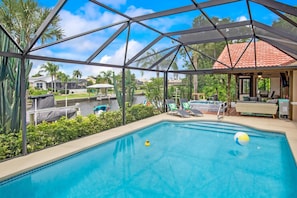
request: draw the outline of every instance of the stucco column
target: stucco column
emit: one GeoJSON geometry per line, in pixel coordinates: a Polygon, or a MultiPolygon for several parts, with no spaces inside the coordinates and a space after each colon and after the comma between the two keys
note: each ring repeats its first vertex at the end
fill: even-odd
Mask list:
{"type": "Polygon", "coordinates": [[[290,73],[290,80],[289,84],[290,88],[290,97],[289,99],[290,103],[289,108],[290,106],[290,111],[289,109],[290,114],[289,116],[292,120],[297,122],[297,72],[296,70],[291,72],[290,73]],[[292,106],[291,102],[295,103],[292,106]]]}

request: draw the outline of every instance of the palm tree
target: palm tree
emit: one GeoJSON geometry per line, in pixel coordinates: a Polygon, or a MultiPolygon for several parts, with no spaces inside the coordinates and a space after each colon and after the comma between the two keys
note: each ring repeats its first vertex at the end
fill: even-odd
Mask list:
{"type": "Polygon", "coordinates": [[[60,71],[60,72],[57,73],[57,77],[63,84],[64,82],[65,94],[67,94],[67,84],[70,78],[70,76],[65,74],[66,73],[64,73],[60,71]]]}
{"type": "Polygon", "coordinates": [[[78,79],[82,77],[82,72],[81,74],[80,70],[74,70],[73,73],[73,79],[76,79],[76,89],[78,86],[78,79]]]}
{"type": "MultiPolygon", "coordinates": [[[[38,2],[33,0],[2,0],[0,12],[0,19],[1,23],[4,27],[13,37],[21,46],[25,46],[33,37],[35,33],[45,19],[48,15],[50,13],[51,9],[39,7],[38,2]]],[[[51,21],[51,23],[49,26],[41,36],[41,42],[43,43],[47,40],[52,40],[56,38],[56,40],[63,38],[63,31],[59,25],[60,19],[58,15],[51,21]]]]}
{"type": "Polygon", "coordinates": [[[42,65],[41,68],[40,72],[47,72],[47,74],[51,76],[51,83],[53,92],[57,91],[56,90],[56,86],[54,82],[56,81],[57,76],[59,69],[59,65],[53,64],[55,63],[48,62],[47,63],[42,65]]]}
{"type": "Polygon", "coordinates": [[[113,72],[114,71],[109,70],[107,71],[101,71],[99,75],[98,75],[96,79],[96,83],[105,83],[112,84],[113,72]]]}

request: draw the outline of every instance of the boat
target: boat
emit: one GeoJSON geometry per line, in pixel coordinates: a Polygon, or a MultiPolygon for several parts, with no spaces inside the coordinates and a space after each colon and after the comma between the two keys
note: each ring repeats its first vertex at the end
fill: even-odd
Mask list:
{"type": "Polygon", "coordinates": [[[95,115],[96,113],[98,115],[102,113],[103,112],[107,112],[110,108],[108,104],[102,104],[95,106],[93,110],[95,115]]]}
{"type": "Polygon", "coordinates": [[[75,116],[79,114],[80,110],[77,103],[75,106],[56,107],[56,103],[53,94],[44,94],[46,95],[30,96],[29,97],[32,101],[32,107],[27,110],[28,116],[27,116],[29,120],[28,119],[27,124],[31,123],[38,124],[44,121],[48,122],[52,122],[57,120],[64,116],[68,118],[74,117],[75,116]]]}

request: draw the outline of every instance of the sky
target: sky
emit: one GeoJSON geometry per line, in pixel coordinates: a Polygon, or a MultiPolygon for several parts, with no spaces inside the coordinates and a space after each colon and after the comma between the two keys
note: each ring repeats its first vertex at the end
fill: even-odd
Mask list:
{"type": "MultiPolygon", "coordinates": [[[[68,0],[67,2],[59,13],[61,19],[60,26],[63,27],[65,37],[76,35],[86,31],[123,21],[123,17],[107,10],[86,0],[68,0]]],[[[81,60],[85,60],[105,42],[121,25],[117,25],[89,35],[53,46],[34,51],[32,54],[44,56],[48,55],[61,58],[81,60]]],[[[139,16],[159,11],[166,10],[181,6],[192,5],[190,0],[131,0],[100,0],[100,2],[109,6],[130,16],[139,16]]],[[[198,10],[184,14],[174,15],[146,21],[143,23],[153,26],[155,29],[165,31],[165,32],[183,30],[191,28],[193,20],[195,17],[201,14],[198,10]]],[[[127,35],[127,29],[93,60],[96,62],[122,65],[124,61],[124,54],[127,35]]],[[[138,24],[132,24],[130,33],[127,58],[130,58],[158,36],[158,34],[138,24]]],[[[246,7],[246,1],[239,1],[241,2],[221,6],[208,8],[203,10],[211,17],[216,17],[220,18],[229,17],[234,21],[241,21],[248,20],[249,16],[246,7]]],[[[111,68],[57,63],[60,67],[60,71],[72,76],[73,70],[80,70],[84,78],[91,76],[96,76],[102,71],[115,69],[111,68]]],[[[278,17],[266,9],[251,2],[251,9],[255,10],[252,18],[269,25],[278,17]]],[[[175,45],[168,39],[162,39],[153,49],[162,49],[175,45]]],[[[38,0],[39,6],[52,8],[57,4],[58,0],[38,0]]],[[[40,66],[46,62],[34,60],[32,69],[30,75],[34,75],[40,70],[40,66]]],[[[155,76],[155,72],[136,72],[137,78],[149,79],[155,76]]],[[[291,0],[282,0],[282,2],[292,4],[291,0]]],[[[182,67],[182,61],[178,61],[179,67],[182,67]]],[[[197,2],[203,2],[207,0],[197,0],[197,2]]],[[[115,70],[116,73],[120,72],[119,68],[115,70]]],[[[40,46],[39,42],[34,46],[40,46]]]]}

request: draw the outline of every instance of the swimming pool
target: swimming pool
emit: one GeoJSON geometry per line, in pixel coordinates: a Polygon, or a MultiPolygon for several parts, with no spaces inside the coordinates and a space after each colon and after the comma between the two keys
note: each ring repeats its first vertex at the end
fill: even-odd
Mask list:
{"type": "Polygon", "coordinates": [[[243,126],[220,122],[194,121],[196,122],[162,122],[126,136],[87,150],[67,158],[13,178],[0,183],[0,197],[279,197],[297,197],[296,185],[297,177],[296,165],[290,150],[285,136],[281,134],[262,132],[243,126]],[[233,136],[238,131],[248,132],[251,142],[246,146],[240,146],[234,143],[233,136]],[[150,146],[144,146],[145,140],[150,140],[150,146]]]}

